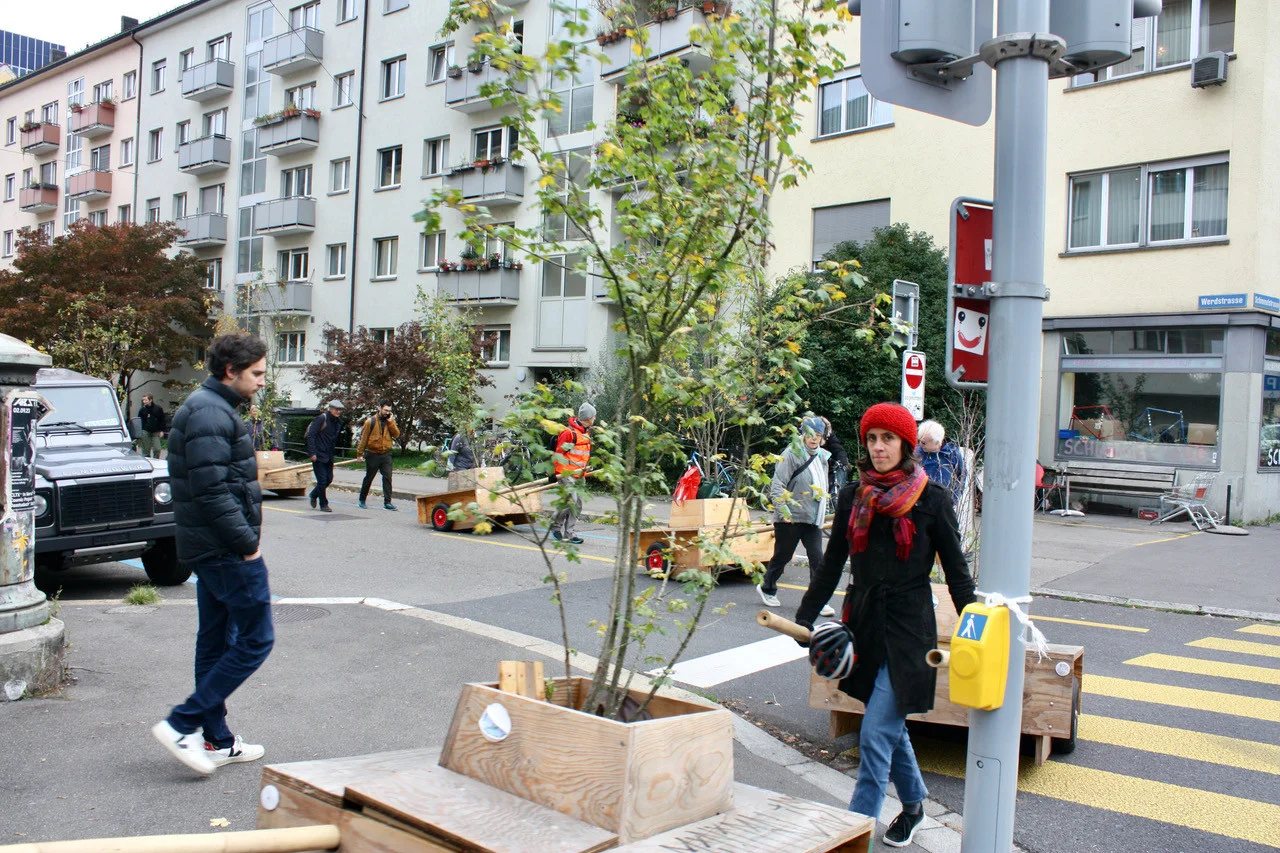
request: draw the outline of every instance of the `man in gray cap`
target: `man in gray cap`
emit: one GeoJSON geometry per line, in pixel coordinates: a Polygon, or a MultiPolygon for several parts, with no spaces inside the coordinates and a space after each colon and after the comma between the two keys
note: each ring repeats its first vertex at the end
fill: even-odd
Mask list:
{"type": "MultiPolygon", "coordinates": [[[[596,408],[587,401],[579,407],[577,418],[569,417],[568,428],[561,432],[556,441],[556,452],[553,458],[554,471],[557,477],[562,480],[579,478],[585,476],[589,463],[592,444],[588,434],[596,419],[596,408]]],[[[582,503],[580,498],[575,497],[572,504],[559,510],[553,520],[551,534],[554,539],[580,544],[585,540],[575,534],[576,518],[581,511],[582,503]]]]}
{"type": "Polygon", "coordinates": [[[312,462],[316,485],[309,494],[310,503],[313,508],[319,507],[320,512],[331,512],[326,491],[333,479],[334,452],[343,427],[341,414],[345,407],[339,399],[332,399],[327,404],[326,411],[317,416],[308,427],[306,434],[307,451],[312,462]]]}

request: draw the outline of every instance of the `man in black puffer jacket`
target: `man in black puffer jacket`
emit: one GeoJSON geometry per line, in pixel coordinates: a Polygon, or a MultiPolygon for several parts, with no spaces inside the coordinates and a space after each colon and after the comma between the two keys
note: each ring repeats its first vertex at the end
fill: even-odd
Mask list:
{"type": "Polygon", "coordinates": [[[169,432],[169,471],[173,490],[178,558],[191,566],[197,577],[198,630],[195,653],[195,692],[152,729],[154,735],[178,760],[205,776],[223,764],[256,760],[264,754],[263,746],[246,743],[227,729],[225,699],[258,669],[270,652],[274,641],[267,570],[260,552],[261,496],[252,439],[236,408],[264,386],[266,346],[260,339],[249,335],[223,335],[209,349],[208,366],[211,374],[178,410],[169,432]]]}

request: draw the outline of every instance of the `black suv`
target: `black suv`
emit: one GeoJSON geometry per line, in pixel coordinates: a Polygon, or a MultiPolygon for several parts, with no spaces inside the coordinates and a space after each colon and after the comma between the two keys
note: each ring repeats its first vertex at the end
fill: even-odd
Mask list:
{"type": "Polygon", "coordinates": [[[35,549],[40,583],[48,586],[50,573],[74,566],[116,561],[139,557],[151,582],[161,585],[182,584],[192,573],[177,560],[172,495],[166,461],[145,458],[131,447],[141,428],[138,419],[126,423],[110,382],[61,368],[43,368],[37,372],[35,387],[55,408],[40,421],[36,433],[35,549]]]}

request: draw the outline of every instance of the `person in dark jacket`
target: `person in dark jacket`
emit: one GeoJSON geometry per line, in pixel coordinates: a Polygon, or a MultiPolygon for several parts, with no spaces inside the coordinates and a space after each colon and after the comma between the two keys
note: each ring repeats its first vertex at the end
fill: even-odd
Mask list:
{"type": "Polygon", "coordinates": [[[307,452],[312,462],[316,484],[309,494],[311,508],[319,507],[321,512],[332,512],[327,496],[327,488],[333,481],[334,452],[343,427],[341,414],[345,407],[341,400],[333,399],[327,404],[326,411],[317,416],[308,427],[305,434],[307,452]]]}
{"type": "Polygon", "coordinates": [[[449,460],[449,470],[470,470],[476,467],[476,460],[469,440],[464,432],[458,432],[451,441],[449,448],[452,454],[449,460]]]}
{"type": "Polygon", "coordinates": [[[831,422],[826,417],[821,417],[825,427],[823,447],[830,453],[828,480],[831,484],[831,489],[834,494],[846,484],[850,465],[848,455],[838,437],[834,432],[831,422]]]}
{"type": "Polygon", "coordinates": [[[953,441],[946,439],[944,426],[935,421],[926,419],[918,427],[919,443],[917,455],[921,462],[929,479],[944,487],[951,497],[953,506],[958,505],[964,490],[966,471],[963,453],[953,441]]]}
{"type": "MultiPolygon", "coordinates": [[[[868,409],[860,422],[860,434],[869,457],[859,462],[859,479],[839,491],[832,533],[820,571],[813,578],[795,617],[797,622],[810,628],[840,579],[845,561],[849,560],[852,579],[847,589],[839,640],[850,643],[856,656],[852,671],[840,679],[840,690],[866,704],[859,741],[860,767],[849,810],[878,818],[889,779],[893,781],[904,809],[890,825],[883,840],[890,846],[907,846],[923,818],[922,803],[927,794],[905,726],[906,715],[932,710],[936,686],[936,671],[926,663],[925,656],[938,642],[929,576],[939,556],[952,601],[958,612],[975,600],[974,583],[964,558],[954,509],[946,489],[930,481],[911,455],[917,439],[916,421],[903,406],[883,402],[868,409]]],[[[815,658],[817,674],[830,677],[815,658]]]]}
{"type": "Polygon", "coordinates": [[[251,436],[235,409],[264,386],[266,345],[251,335],[223,335],[209,347],[208,365],[211,375],[183,404],[174,418],[169,441],[169,469],[174,505],[178,559],[192,566],[198,581],[196,587],[198,626],[195,650],[195,692],[152,729],[153,734],[178,760],[205,776],[223,764],[257,760],[265,754],[262,746],[244,742],[227,727],[225,701],[266,660],[274,641],[268,573],[260,551],[261,493],[251,436]]]}
{"type": "Polygon", "coordinates": [[[154,402],[154,397],[150,394],[145,394],[142,398],[138,416],[141,420],[141,429],[142,433],[138,440],[139,450],[144,457],[161,458],[162,441],[167,425],[167,418],[163,408],[154,402]]]}

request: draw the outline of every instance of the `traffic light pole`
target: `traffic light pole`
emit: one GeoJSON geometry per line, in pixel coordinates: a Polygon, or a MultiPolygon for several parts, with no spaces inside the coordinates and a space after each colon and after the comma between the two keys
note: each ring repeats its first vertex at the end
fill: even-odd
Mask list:
{"type": "MultiPolygon", "coordinates": [[[[1049,64],[1043,40],[1049,32],[1049,0],[998,0],[997,38],[984,47],[983,57],[996,68],[994,205],[989,376],[987,399],[980,590],[1015,599],[1029,594],[1034,486],[1044,288],[1047,116],[1049,64]]],[[[995,711],[971,710],[965,787],[963,853],[1008,853],[1012,845],[1018,769],[1025,656],[1019,621],[1011,619],[1009,664],[1004,704],[995,711]]]]}

